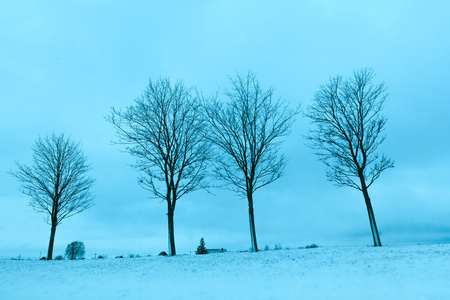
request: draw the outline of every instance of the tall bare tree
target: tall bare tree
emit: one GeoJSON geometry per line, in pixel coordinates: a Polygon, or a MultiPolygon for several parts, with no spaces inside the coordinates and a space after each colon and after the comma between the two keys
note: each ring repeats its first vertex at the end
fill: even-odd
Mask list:
{"type": "Polygon", "coordinates": [[[307,115],[314,127],[310,132],[308,138],[311,142],[310,146],[317,150],[317,154],[328,167],[327,178],[338,186],[348,186],[362,191],[366,205],[375,246],[381,246],[381,243],[370,198],[368,193],[368,189],[380,175],[383,171],[394,166],[393,161],[383,155],[379,155],[377,151],[380,144],[384,141],[385,137],[381,135],[387,120],[382,113],[383,106],[386,96],[384,83],[377,85],[371,83],[374,76],[373,70],[365,68],[354,72],[354,77],[346,80],[339,76],[330,79],[326,85],[322,85],[314,97],[313,104],[309,107],[307,115]]]}
{"type": "Polygon", "coordinates": [[[91,169],[84,154],[79,148],[79,144],[74,142],[62,134],[58,135],[53,134],[52,137],[38,138],[33,147],[33,159],[34,163],[31,167],[17,163],[18,171],[9,173],[18,179],[21,183],[21,191],[25,194],[31,197],[30,204],[36,212],[42,212],[46,214],[45,220],[51,227],[51,231],[47,257],[47,261],[52,259],[53,250],[56,228],[65,219],[81,212],[89,208],[93,205],[93,197],[90,190],[95,180],[87,176],[87,172],[91,169]]]}
{"type": "Polygon", "coordinates": [[[287,135],[297,113],[300,109],[290,110],[286,103],[279,99],[273,99],[274,89],[263,91],[256,77],[251,71],[245,76],[239,74],[234,78],[229,78],[233,89],[225,91],[228,101],[224,103],[215,99],[204,105],[204,111],[212,131],[208,133],[208,139],[215,145],[217,150],[215,174],[217,178],[223,180],[228,188],[240,194],[248,200],[251,245],[254,252],[258,251],[254,217],[254,192],[281,177],[286,163],[285,155],[279,154],[280,146],[279,138],[287,135]]]}
{"type": "Polygon", "coordinates": [[[174,231],[174,212],[178,199],[190,192],[206,187],[205,181],[209,144],[204,136],[205,123],[202,115],[199,110],[199,103],[191,88],[187,88],[181,81],[172,86],[169,79],[161,79],[156,82],[150,81],[147,89],[142,96],[136,99],[134,105],[129,106],[122,110],[113,109],[107,120],[111,122],[116,129],[120,144],[126,145],[126,151],[136,157],[138,162],[134,165],[142,174],[138,181],[142,187],[149,190],[157,197],[166,200],[168,220],[169,255],[176,255],[174,231]]]}

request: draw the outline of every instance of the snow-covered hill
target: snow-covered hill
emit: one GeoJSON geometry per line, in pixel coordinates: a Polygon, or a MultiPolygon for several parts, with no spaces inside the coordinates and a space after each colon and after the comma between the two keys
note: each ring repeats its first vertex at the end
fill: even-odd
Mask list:
{"type": "Polygon", "coordinates": [[[0,260],[0,299],[46,299],[200,299],[450,299],[450,243],[441,245],[385,246],[380,248],[368,247],[322,247],[311,249],[264,251],[256,253],[227,253],[203,255],[181,255],[173,257],[161,257],[157,256],[119,259],[90,259],[74,261],[0,260]]]}

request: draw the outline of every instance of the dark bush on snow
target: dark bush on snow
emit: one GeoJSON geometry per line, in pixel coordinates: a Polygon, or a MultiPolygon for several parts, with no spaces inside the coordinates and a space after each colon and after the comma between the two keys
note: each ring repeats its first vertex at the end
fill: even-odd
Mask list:
{"type": "Polygon", "coordinates": [[[85,253],[85,247],[83,242],[78,241],[74,241],[68,245],[67,246],[65,253],[66,257],[71,260],[80,259],[81,259],[84,257],[85,253]]]}
{"type": "Polygon", "coordinates": [[[198,255],[204,254],[208,254],[208,252],[205,246],[205,242],[203,238],[201,238],[200,243],[201,244],[197,247],[197,251],[195,253],[198,255]]]}
{"type": "Polygon", "coordinates": [[[60,255],[57,256],[53,259],[58,260],[64,260],[64,256],[60,255]]]}
{"type": "Polygon", "coordinates": [[[318,248],[319,246],[313,243],[313,244],[305,246],[305,249],[318,248]]]}
{"type": "Polygon", "coordinates": [[[163,251],[159,253],[159,256],[168,256],[168,254],[164,251],[163,251]]]}

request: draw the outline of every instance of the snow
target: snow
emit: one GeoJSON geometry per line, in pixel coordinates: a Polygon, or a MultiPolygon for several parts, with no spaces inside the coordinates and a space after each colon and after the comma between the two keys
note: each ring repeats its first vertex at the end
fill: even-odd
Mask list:
{"type": "Polygon", "coordinates": [[[112,258],[71,261],[0,260],[0,299],[139,299],[341,299],[450,299],[450,244],[429,245],[366,247],[322,247],[310,249],[275,250],[251,253],[228,252],[219,254],[197,255],[180,255],[173,257],[152,256],[148,257],[116,259],[112,258]]]}

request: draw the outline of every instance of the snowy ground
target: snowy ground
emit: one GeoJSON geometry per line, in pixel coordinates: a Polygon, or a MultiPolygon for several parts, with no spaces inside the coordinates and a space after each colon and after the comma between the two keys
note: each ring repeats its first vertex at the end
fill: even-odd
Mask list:
{"type": "Polygon", "coordinates": [[[37,299],[239,299],[450,299],[450,244],[435,245],[364,247],[321,247],[313,249],[304,249],[269,251],[263,251],[256,253],[234,253],[212,254],[200,256],[190,255],[181,255],[173,257],[150,257],[115,259],[111,258],[100,260],[89,259],[74,261],[0,260],[0,300],[37,299]]]}

